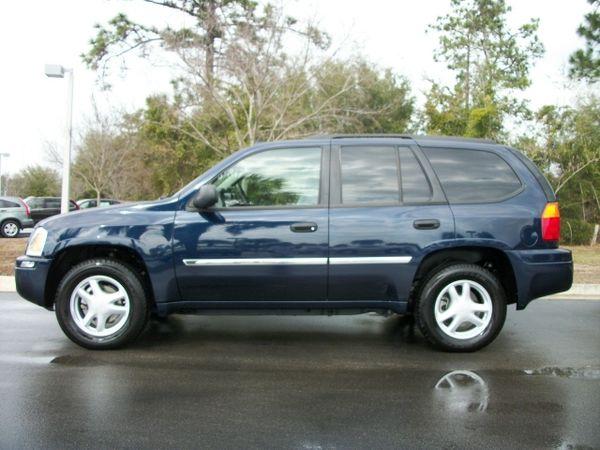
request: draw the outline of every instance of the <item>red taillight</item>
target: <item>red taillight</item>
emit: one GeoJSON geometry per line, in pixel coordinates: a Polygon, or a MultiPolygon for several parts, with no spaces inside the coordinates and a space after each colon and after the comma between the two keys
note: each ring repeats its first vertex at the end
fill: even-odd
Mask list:
{"type": "Polygon", "coordinates": [[[560,218],[559,207],[557,202],[553,202],[551,203],[547,203],[542,214],[541,220],[542,222],[542,240],[547,241],[558,241],[560,237],[560,218]]]}
{"type": "Polygon", "coordinates": [[[20,203],[25,207],[26,212],[26,216],[29,217],[31,216],[30,211],[30,209],[26,202],[21,198],[19,198],[20,203]]]}

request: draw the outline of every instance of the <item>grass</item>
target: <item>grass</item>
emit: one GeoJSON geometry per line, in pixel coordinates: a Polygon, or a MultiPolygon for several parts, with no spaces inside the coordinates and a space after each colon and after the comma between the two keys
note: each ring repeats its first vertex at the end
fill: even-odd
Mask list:
{"type": "MultiPolygon", "coordinates": [[[[575,283],[589,283],[600,284],[600,246],[574,246],[565,248],[572,250],[575,263],[575,283]]],[[[27,238],[6,239],[0,238],[0,275],[14,275],[14,261],[17,256],[24,254],[27,241],[27,238]]]]}
{"type": "Polygon", "coordinates": [[[564,247],[570,249],[573,253],[573,258],[575,263],[574,276],[574,283],[581,283],[600,284],[600,246],[596,245],[597,246],[580,246],[564,247]]]}

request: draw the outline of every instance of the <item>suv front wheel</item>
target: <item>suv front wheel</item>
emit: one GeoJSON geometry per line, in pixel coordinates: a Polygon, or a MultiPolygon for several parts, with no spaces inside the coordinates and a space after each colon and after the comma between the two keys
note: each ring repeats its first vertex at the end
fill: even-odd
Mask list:
{"type": "Polygon", "coordinates": [[[129,267],[113,260],[103,259],[92,259],[75,266],[63,278],[58,288],[55,309],[58,321],[62,329],[71,340],[84,347],[92,349],[110,349],[120,347],[134,340],[142,331],[147,321],[149,310],[144,288],[137,274],[129,267]]]}
{"type": "Polygon", "coordinates": [[[465,352],[478,350],[491,342],[501,330],[506,316],[506,302],[504,290],[500,282],[491,272],[477,265],[465,264],[457,264],[446,267],[435,273],[425,281],[418,300],[415,313],[420,330],[429,341],[439,348],[449,351],[465,352]]]}

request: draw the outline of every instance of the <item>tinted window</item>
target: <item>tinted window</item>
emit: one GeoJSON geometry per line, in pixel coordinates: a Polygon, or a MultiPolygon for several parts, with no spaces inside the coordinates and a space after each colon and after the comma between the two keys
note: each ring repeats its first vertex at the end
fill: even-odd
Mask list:
{"type": "Polygon", "coordinates": [[[432,192],[431,187],[421,165],[414,154],[411,149],[405,147],[400,149],[401,169],[402,191],[402,197],[404,202],[428,202],[431,198],[432,192]]]}
{"type": "Polygon", "coordinates": [[[43,206],[43,199],[41,198],[35,198],[31,197],[33,198],[26,198],[25,200],[29,207],[33,209],[38,208],[42,208],[43,206]]]}
{"type": "Polygon", "coordinates": [[[517,158],[519,158],[533,175],[541,186],[549,202],[556,202],[556,196],[551,186],[545,177],[537,166],[527,157],[524,154],[517,150],[507,147],[517,158]]]}
{"type": "Polygon", "coordinates": [[[397,152],[395,147],[355,146],[342,147],[341,154],[342,198],[343,203],[399,202],[400,198],[398,175],[398,169],[397,152]]]}
{"type": "Polygon", "coordinates": [[[317,205],[319,201],[321,154],[321,148],[290,148],[264,151],[247,157],[220,173],[212,182],[217,189],[219,196],[219,207],[257,206],[317,205]]]}
{"type": "Polygon", "coordinates": [[[497,155],[489,152],[473,150],[428,148],[424,150],[432,165],[443,187],[450,203],[470,202],[484,202],[497,200],[513,194],[521,187],[521,183],[509,165],[497,155]]]}
{"type": "Polygon", "coordinates": [[[60,199],[56,199],[48,198],[44,200],[44,208],[56,208],[60,209],[60,199]]]}
{"type": "Polygon", "coordinates": [[[21,207],[21,205],[17,203],[11,201],[5,200],[0,200],[0,208],[17,208],[21,207]]]}

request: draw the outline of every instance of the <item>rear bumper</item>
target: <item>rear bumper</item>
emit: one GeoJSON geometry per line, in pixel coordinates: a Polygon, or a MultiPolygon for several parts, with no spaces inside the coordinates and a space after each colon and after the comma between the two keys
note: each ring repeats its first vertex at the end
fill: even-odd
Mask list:
{"type": "Polygon", "coordinates": [[[34,222],[33,219],[27,218],[29,219],[24,219],[20,221],[21,223],[22,228],[31,228],[34,226],[34,222]]]}
{"type": "Polygon", "coordinates": [[[48,273],[52,260],[43,258],[21,256],[17,258],[15,266],[15,275],[16,289],[20,296],[29,301],[43,307],[51,307],[46,305],[45,289],[48,273]],[[25,267],[28,265],[32,265],[32,267],[25,267]]]}
{"type": "Polygon", "coordinates": [[[548,250],[533,250],[511,251],[507,252],[513,267],[517,284],[517,309],[524,309],[528,303],[537,298],[565,291],[571,288],[573,280],[573,264],[571,251],[564,249],[552,249],[548,250]]]}

